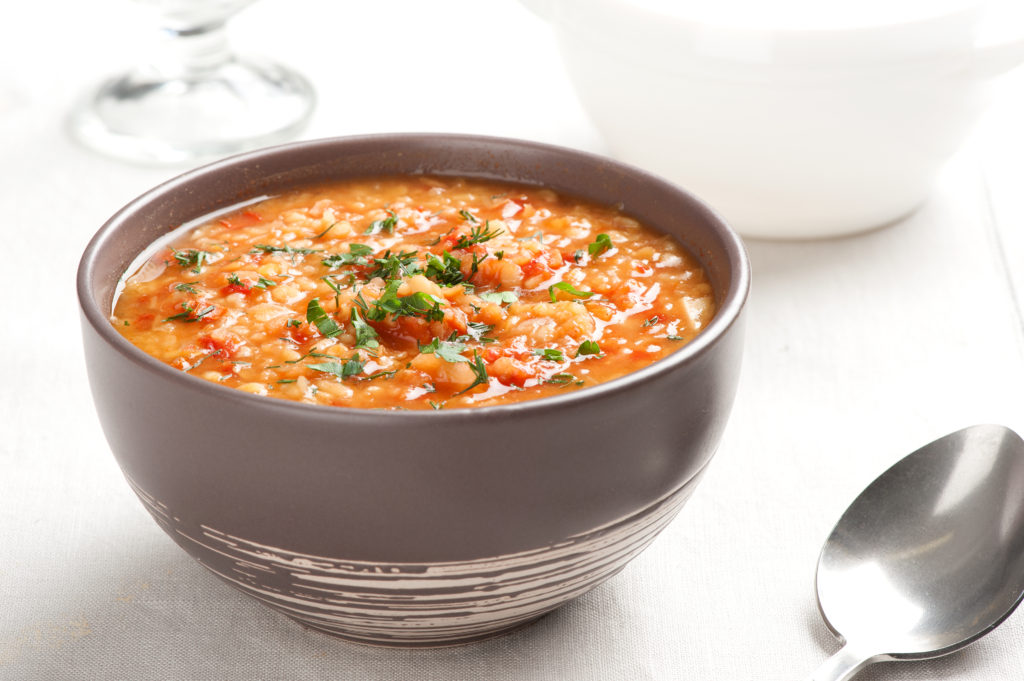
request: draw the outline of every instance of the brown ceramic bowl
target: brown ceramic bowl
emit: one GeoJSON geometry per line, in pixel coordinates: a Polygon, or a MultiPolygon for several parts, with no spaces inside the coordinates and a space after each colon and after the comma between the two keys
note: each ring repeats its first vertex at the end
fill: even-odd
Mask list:
{"type": "Polygon", "coordinates": [[[94,237],[83,255],[77,280],[89,377],[104,432],[126,478],[157,522],[180,546],[223,580],[305,625],[349,639],[387,645],[445,645],[487,637],[534,619],[611,577],[653,540],[689,497],[715,451],[733,401],[741,359],[741,312],[749,286],[749,266],[739,238],[691,194],[639,170],[578,151],[507,139],[432,134],[367,136],[303,142],[241,155],[188,172],[142,195],[113,216],[94,237]],[[107,320],[120,279],[135,258],[173,227],[243,200],[314,182],[364,176],[413,173],[466,176],[540,185],[623,209],[648,225],[676,236],[707,268],[719,302],[718,314],[696,340],[659,362],[611,382],[546,399],[477,409],[392,412],[314,406],[252,395],[192,377],[146,355],[123,339],[107,320]]]}

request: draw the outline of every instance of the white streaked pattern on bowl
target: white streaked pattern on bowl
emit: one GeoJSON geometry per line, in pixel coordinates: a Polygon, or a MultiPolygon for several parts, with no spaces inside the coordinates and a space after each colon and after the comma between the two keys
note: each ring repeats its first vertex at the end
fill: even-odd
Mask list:
{"type": "Polygon", "coordinates": [[[200,561],[206,568],[250,595],[304,625],[355,642],[393,646],[442,646],[487,638],[522,626],[585,592],[617,573],[653,540],[685,504],[700,477],[700,473],[676,491],[631,517],[545,547],[503,556],[458,562],[430,563],[376,563],[310,555],[253,542],[205,525],[187,526],[168,507],[128,480],[153,517],[179,544],[194,543],[204,547],[209,558],[200,561]]]}

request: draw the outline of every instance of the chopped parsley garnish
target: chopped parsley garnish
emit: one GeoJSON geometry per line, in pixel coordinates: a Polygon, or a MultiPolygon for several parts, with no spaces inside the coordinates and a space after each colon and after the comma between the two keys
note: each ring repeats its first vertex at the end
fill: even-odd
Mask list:
{"type": "Polygon", "coordinates": [[[314,239],[319,239],[324,236],[334,228],[339,222],[335,222],[330,225],[324,230],[315,236],[314,235],[314,239]]]}
{"type": "Polygon", "coordinates": [[[284,246],[278,246],[263,244],[256,244],[250,252],[255,253],[259,252],[266,253],[278,253],[290,255],[306,255],[319,252],[322,250],[302,247],[284,246]]]}
{"type": "Polygon", "coordinates": [[[365,321],[360,315],[356,305],[350,309],[350,320],[356,335],[356,348],[364,348],[370,350],[376,349],[379,345],[377,331],[365,321]]]}
{"type": "Polygon", "coordinates": [[[599,345],[596,341],[591,340],[587,340],[581,343],[577,351],[577,357],[588,355],[598,355],[602,353],[599,345]]]}
{"type": "Polygon", "coordinates": [[[440,259],[433,255],[428,257],[425,276],[444,286],[454,286],[463,282],[464,278],[461,269],[462,264],[460,259],[454,256],[449,251],[444,251],[440,259]]]}
{"type": "Polygon", "coordinates": [[[495,258],[499,261],[503,259],[504,255],[504,251],[503,250],[499,250],[494,253],[495,258]]]}
{"type": "Polygon", "coordinates": [[[478,294],[480,298],[485,301],[500,304],[513,303],[518,301],[518,297],[514,292],[508,291],[496,291],[478,294]]]}
{"type": "Polygon", "coordinates": [[[193,286],[199,282],[197,281],[193,281],[191,282],[179,283],[174,286],[174,289],[177,291],[192,294],[196,294],[198,290],[193,286]]]}
{"type": "Polygon", "coordinates": [[[289,319],[286,323],[286,327],[292,327],[297,328],[301,326],[302,322],[297,319],[289,319]]]}
{"type": "Polygon", "coordinates": [[[209,305],[196,312],[193,306],[186,304],[183,305],[184,311],[164,319],[163,321],[172,321],[179,320],[190,323],[198,321],[211,313],[216,309],[214,305],[209,305]]]}
{"type": "Polygon", "coordinates": [[[557,373],[548,378],[545,382],[551,384],[560,385],[564,386],[572,383],[578,386],[585,384],[583,380],[579,379],[574,375],[570,373],[557,373]]]}
{"type": "Polygon", "coordinates": [[[373,221],[364,232],[364,234],[375,234],[382,232],[393,233],[394,228],[397,224],[398,220],[396,213],[394,211],[388,210],[388,217],[378,220],[373,221]]]}
{"type": "Polygon", "coordinates": [[[580,291],[567,282],[559,282],[548,287],[549,295],[551,302],[557,302],[556,292],[555,294],[556,289],[561,290],[569,294],[577,297],[588,298],[594,295],[594,293],[590,291],[580,291]]]}
{"type": "Polygon", "coordinates": [[[666,336],[666,339],[674,341],[680,341],[684,340],[684,338],[680,336],[672,334],[666,336]]]}
{"type": "Polygon", "coordinates": [[[428,321],[442,321],[445,313],[441,310],[441,305],[447,304],[445,300],[424,292],[419,292],[406,296],[398,296],[397,292],[403,282],[398,279],[393,279],[387,282],[385,290],[372,306],[367,304],[360,293],[356,297],[355,302],[362,310],[365,317],[368,321],[383,321],[389,314],[393,317],[404,316],[422,317],[428,321]]]}
{"type": "Polygon", "coordinates": [[[389,249],[384,254],[382,258],[376,258],[372,261],[376,268],[366,275],[367,280],[379,277],[386,280],[402,276],[410,276],[420,273],[420,268],[415,264],[417,259],[417,251],[401,252],[393,255],[389,249]]]}
{"type": "Polygon", "coordinates": [[[642,324],[642,327],[648,327],[658,323],[660,319],[659,315],[655,315],[645,320],[642,324]]]}
{"type": "Polygon", "coordinates": [[[209,259],[212,254],[206,251],[194,249],[190,249],[182,251],[172,248],[173,256],[174,260],[182,267],[189,267],[193,273],[201,273],[204,262],[209,262],[209,259]]]}
{"type": "Polygon", "coordinates": [[[454,228],[450,229],[442,235],[440,235],[426,244],[427,246],[431,246],[439,244],[442,238],[454,231],[454,228]]]}
{"type": "Polygon", "coordinates": [[[490,229],[490,220],[483,225],[479,225],[472,227],[469,235],[461,235],[453,246],[453,249],[465,249],[477,244],[483,243],[492,239],[504,233],[500,228],[494,229],[490,229]]]}
{"type": "Polygon", "coordinates": [[[280,379],[275,382],[278,384],[286,384],[295,383],[297,379],[292,378],[294,379],[280,379]]]}
{"type": "Polygon", "coordinates": [[[495,339],[486,337],[485,334],[493,330],[494,326],[480,322],[473,322],[471,321],[467,323],[467,334],[474,340],[485,343],[490,342],[495,342],[495,339]]]}
{"type": "Polygon", "coordinates": [[[400,369],[396,369],[392,370],[381,370],[367,376],[360,380],[370,381],[374,380],[378,378],[390,378],[394,376],[400,369]]]}
{"type": "Polygon", "coordinates": [[[236,273],[231,273],[228,277],[228,282],[230,285],[239,286],[248,289],[254,288],[265,289],[278,285],[277,283],[262,276],[259,277],[258,281],[254,283],[250,286],[241,280],[236,273]]]}
{"type": "Polygon", "coordinates": [[[478,352],[474,350],[473,355],[473,359],[470,363],[470,367],[474,373],[475,379],[468,387],[454,394],[457,395],[467,392],[478,385],[487,384],[489,380],[485,365],[478,352]]]}
{"type": "Polygon", "coordinates": [[[320,279],[325,282],[328,286],[334,292],[335,308],[337,309],[339,306],[339,298],[341,290],[340,286],[335,282],[332,279],[329,275],[324,276],[320,279]]]}
{"type": "Polygon", "coordinates": [[[598,234],[593,243],[589,244],[587,250],[591,257],[596,257],[605,251],[610,250],[614,247],[609,236],[605,233],[598,234]]]}
{"type": "Polygon", "coordinates": [[[444,408],[444,402],[439,403],[432,400],[427,400],[432,409],[436,410],[440,410],[444,408]]]}
{"type": "Polygon", "coordinates": [[[463,219],[473,223],[478,223],[479,221],[474,215],[467,210],[463,209],[459,211],[459,214],[463,219]]]}
{"type": "Polygon", "coordinates": [[[318,298],[313,298],[307,305],[306,318],[307,322],[316,326],[322,335],[326,337],[334,337],[341,333],[342,329],[333,318],[329,317],[320,305],[318,298]]]}
{"type": "MultiPolygon", "coordinates": [[[[286,360],[285,364],[294,364],[299,363],[309,357],[314,357],[328,359],[338,359],[334,356],[318,352],[314,350],[310,350],[296,360],[286,360]]],[[[268,368],[280,368],[279,367],[265,367],[268,368]]]]}
{"type": "Polygon", "coordinates": [[[531,354],[542,357],[545,361],[560,362],[565,360],[564,353],[559,349],[546,348],[542,349],[534,349],[531,354]]]}
{"type": "Polygon", "coordinates": [[[327,267],[332,269],[348,265],[367,266],[372,263],[367,257],[373,253],[373,248],[364,244],[353,243],[349,245],[349,253],[332,254],[327,256],[321,260],[322,264],[327,267]]]}
{"type": "Polygon", "coordinates": [[[449,340],[447,341],[436,337],[428,344],[419,346],[420,353],[425,354],[432,354],[450,363],[469,363],[472,361],[461,354],[467,349],[466,344],[456,341],[449,340]]]}
{"type": "Polygon", "coordinates": [[[349,360],[343,362],[339,359],[315,364],[310,364],[306,365],[308,368],[325,373],[331,374],[343,380],[350,377],[355,376],[363,372],[365,365],[357,351],[349,360]]]}
{"type": "Polygon", "coordinates": [[[484,254],[482,257],[474,253],[472,255],[471,270],[470,279],[477,274],[479,265],[486,260],[489,256],[489,254],[484,254]]]}

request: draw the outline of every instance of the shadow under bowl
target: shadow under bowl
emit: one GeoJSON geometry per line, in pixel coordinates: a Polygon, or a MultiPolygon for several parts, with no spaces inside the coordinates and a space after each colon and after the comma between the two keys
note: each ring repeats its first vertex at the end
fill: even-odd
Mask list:
{"type": "Polygon", "coordinates": [[[749,266],[741,241],[718,217],[687,192],[637,169],[583,152],[510,139],[438,134],[396,134],[316,140],[247,153],[185,173],[135,199],[103,225],[83,254],[77,280],[88,374],[96,406],[107,440],[126,478],[153,517],[175,542],[224,581],[309,627],[359,642],[398,646],[436,646],[472,641],[515,628],[587,591],[617,572],[668,524],[692,492],[718,445],[735,393],[742,351],[742,310],[749,287],[749,266]],[[187,375],[137,350],[108,321],[121,278],[136,258],[173,228],[244,200],[326,181],[395,174],[423,174],[500,180],[544,187],[607,205],[620,204],[625,212],[658,230],[674,235],[706,267],[718,301],[718,314],[701,334],[678,352],[625,377],[557,397],[479,409],[393,412],[316,406],[256,396],[187,375]]]}

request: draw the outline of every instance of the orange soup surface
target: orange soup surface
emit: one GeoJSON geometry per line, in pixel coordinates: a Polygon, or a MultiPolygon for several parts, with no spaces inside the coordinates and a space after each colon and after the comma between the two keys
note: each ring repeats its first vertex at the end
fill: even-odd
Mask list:
{"type": "Polygon", "coordinates": [[[372,179],[325,185],[274,197],[207,221],[157,250],[127,281],[116,303],[111,322],[128,340],[147,353],[194,376],[252,393],[314,404],[383,409],[436,409],[495,405],[556,395],[604,382],[639,369],[679,349],[706,326],[716,311],[712,289],[699,263],[672,238],[653,231],[620,212],[541,189],[480,181],[416,176],[372,179]]]}

